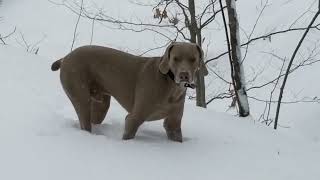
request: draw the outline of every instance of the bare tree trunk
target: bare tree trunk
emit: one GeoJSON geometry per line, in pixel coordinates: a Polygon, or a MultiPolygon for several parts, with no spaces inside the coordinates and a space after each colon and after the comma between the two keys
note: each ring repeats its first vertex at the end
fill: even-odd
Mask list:
{"type": "MultiPolygon", "coordinates": [[[[205,83],[204,74],[202,66],[200,66],[200,68],[197,74],[196,73],[197,85],[196,93],[197,97],[197,106],[204,107],[202,108],[206,108],[207,104],[206,102],[205,89],[205,83]]],[[[202,46],[202,40],[201,31],[199,30],[197,34],[197,43],[201,48],[202,46]]]]}
{"type": "Polygon", "coordinates": [[[190,19],[191,21],[189,26],[190,36],[190,40],[192,43],[196,43],[196,36],[197,28],[197,24],[195,16],[195,5],[194,0],[189,0],[188,3],[190,15],[190,19]]]}
{"type": "Polygon", "coordinates": [[[245,117],[249,115],[250,113],[248,100],[245,85],[245,81],[244,72],[242,64],[241,49],[239,29],[239,24],[237,16],[235,0],[226,0],[226,2],[228,13],[229,21],[230,37],[231,51],[233,70],[234,86],[235,90],[235,94],[237,98],[237,101],[239,109],[239,114],[241,117],[245,117]]]}
{"type": "MultiPolygon", "coordinates": [[[[202,46],[201,35],[201,30],[198,28],[196,20],[195,9],[195,4],[194,0],[189,0],[188,2],[190,14],[190,20],[191,20],[189,29],[190,33],[190,41],[193,43],[197,43],[200,47],[202,46]]],[[[203,70],[200,65],[200,69],[199,71],[196,75],[197,82],[196,93],[196,102],[197,106],[203,107],[206,108],[205,89],[205,84],[203,70]]]]}
{"type": "Polygon", "coordinates": [[[277,105],[275,121],[274,125],[274,129],[277,129],[278,124],[278,120],[280,111],[281,103],[284,90],[291,68],[292,65],[296,55],[304,40],[313,24],[316,20],[320,14],[320,0],[319,1],[318,6],[318,10],[311,21],[304,33],[297,46],[289,62],[285,75],[282,85],[280,89],[280,92],[277,105]]]}

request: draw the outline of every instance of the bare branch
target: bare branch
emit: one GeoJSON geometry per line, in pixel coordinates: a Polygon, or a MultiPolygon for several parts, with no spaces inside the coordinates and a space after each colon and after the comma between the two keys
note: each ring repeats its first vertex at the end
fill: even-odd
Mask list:
{"type": "Polygon", "coordinates": [[[71,50],[72,52],[73,48],[75,42],[77,30],[80,19],[82,14],[83,6],[83,0],[81,0],[80,12],[79,13],[76,24],[74,30],[72,43],[70,52],[71,50]]]}
{"type": "Polygon", "coordinates": [[[226,93],[222,93],[212,98],[208,101],[207,100],[207,105],[214,101],[214,100],[221,99],[226,99],[234,97],[234,95],[232,94],[226,93]]]}
{"type": "MultiPolygon", "coordinates": [[[[301,67],[311,65],[315,63],[316,63],[320,62],[320,60],[318,59],[314,59],[310,56],[312,56],[312,52],[307,58],[298,64],[292,64],[295,65],[289,72],[289,74],[293,73],[301,67]]],[[[265,87],[266,86],[270,85],[274,83],[284,76],[285,76],[285,73],[281,74],[269,81],[263,84],[259,85],[253,86],[247,89],[247,91],[248,91],[265,87]]],[[[285,58],[282,58],[275,54],[269,52],[263,52],[271,55],[276,58],[280,60],[285,61],[285,58]]]]}
{"type": "MultiPolygon", "coordinates": [[[[50,2],[56,5],[63,6],[70,10],[72,12],[80,17],[89,19],[102,24],[105,22],[112,24],[118,27],[116,28],[118,29],[125,30],[129,30],[135,32],[151,31],[156,33],[168,39],[172,40],[173,39],[163,33],[159,32],[165,30],[168,28],[180,29],[175,26],[171,24],[154,24],[139,22],[132,22],[124,20],[120,20],[105,14],[100,10],[97,12],[92,13],[87,11],[86,8],[82,7],[78,4],[71,5],[65,1],[61,3],[57,3],[50,0],[47,0],[50,2]],[[81,13],[79,13],[79,8],[80,10],[82,9],[81,13]],[[158,29],[160,30],[156,30],[156,28],[158,29]]],[[[183,34],[180,30],[179,34],[183,34]]],[[[168,31],[168,33],[173,33],[169,31],[168,31]]]]}
{"type": "Polygon", "coordinates": [[[171,40],[167,42],[163,45],[153,48],[149,49],[146,51],[138,55],[138,56],[142,56],[151,51],[159,49],[166,47],[171,43],[173,42],[171,40]]]}
{"type": "MultiPolygon", "coordinates": [[[[303,27],[305,28],[289,28],[285,30],[278,31],[267,34],[253,38],[248,41],[245,43],[241,44],[241,47],[245,46],[252,43],[253,42],[261,39],[265,39],[272,36],[289,32],[302,31],[307,29],[307,27],[303,27]]],[[[214,61],[218,59],[227,54],[229,53],[227,52],[225,52],[213,58],[207,60],[205,63],[206,64],[212,61],[214,61]]],[[[311,26],[310,29],[315,29],[320,30],[320,22],[319,24],[311,26]]]]}
{"type": "MultiPolygon", "coordinates": [[[[320,103],[320,99],[317,97],[312,98],[308,97],[305,97],[297,100],[289,101],[282,101],[281,104],[289,104],[304,103],[320,103]]],[[[256,97],[248,96],[248,98],[261,102],[276,103],[280,102],[277,100],[270,100],[272,101],[268,100],[260,99],[256,97]]]]}
{"type": "Polygon", "coordinates": [[[94,30],[95,19],[96,18],[92,19],[91,31],[90,44],[91,45],[93,40],[94,30]]]}
{"type": "MultiPolygon", "coordinates": [[[[202,25],[202,19],[206,13],[206,12],[209,8],[210,7],[212,6],[213,12],[213,14],[210,18],[209,16],[209,20],[211,18],[215,19],[214,18],[216,14],[214,9],[214,5],[216,1],[217,0],[210,0],[210,3],[208,4],[207,5],[204,9],[202,13],[201,12],[199,20],[200,24],[200,29],[206,26],[204,25],[202,25]]],[[[206,22],[208,21],[207,19],[206,22]]]]}
{"type": "Polygon", "coordinates": [[[13,31],[8,34],[4,36],[3,37],[0,33],[0,40],[2,43],[2,44],[6,45],[5,39],[9,37],[15,33],[16,31],[16,26],[13,31]]]}
{"type": "MultiPolygon", "coordinates": [[[[252,29],[248,37],[248,40],[249,42],[255,30],[262,15],[264,11],[267,6],[269,1],[267,0],[266,1],[263,6],[257,18],[256,19],[256,20],[252,29]]],[[[249,44],[247,44],[246,47],[245,54],[243,58],[241,63],[243,63],[245,60],[246,59],[249,47],[249,44]]]]}
{"type": "Polygon", "coordinates": [[[296,55],[300,48],[304,40],[311,28],[313,24],[316,20],[320,14],[320,0],[318,6],[319,4],[318,10],[311,21],[304,33],[297,46],[293,53],[293,54],[290,60],[285,74],[284,79],[282,83],[282,85],[280,89],[279,99],[278,100],[276,114],[274,125],[274,129],[277,129],[278,122],[281,105],[282,98],[284,90],[290,71],[292,65],[296,55]]]}

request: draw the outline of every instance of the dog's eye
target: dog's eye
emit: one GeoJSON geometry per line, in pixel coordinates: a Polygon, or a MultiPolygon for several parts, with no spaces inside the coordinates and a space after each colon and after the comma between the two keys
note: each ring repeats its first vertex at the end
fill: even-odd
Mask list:
{"type": "Polygon", "coordinates": [[[197,60],[195,58],[193,58],[189,59],[189,61],[193,63],[197,60]]]}
{"type": "Polygon", "coordinates": [[[176,62],[179,62],[181,60],[179,58],[175,57],[172,59],[176,62]]]}

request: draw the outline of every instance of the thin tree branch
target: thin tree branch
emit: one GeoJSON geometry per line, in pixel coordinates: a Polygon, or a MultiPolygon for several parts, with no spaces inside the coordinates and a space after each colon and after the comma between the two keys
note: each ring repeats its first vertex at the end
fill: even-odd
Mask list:
{"type": "MultiPolygon", "coordinates": [[[[306,30],[307,28],[307,27],[305,28],[289,28],[285,30],[278,31],[267,34],[253,38],[248,41],[245,43],[241,44],[241,47],[245,46],[252,43],[253,42],[258,40],[267,38],[271,36],[272,36],[289,32],[299,31],[306,30]]],[[[206,64],[212,61],[214,61],[218,59],[227,54],[229,53],[227,52],[225,52],[213,58],[207,60],[205,63],[206,64]]],[[[315,29],[320,30],[320,23],[316,25],[310,27],[310,29],[315,29]]]]}
{"type": "MultiPolygon", "coordinates": [[[[263,13],[268,4],[268,0],[266,0],[266,1],[261,10],[257,18],[251,31],[248,37],[248,41],[250,40],[256,28],[263,13]]],[[[245,54],[243,58],[241,63],[243,63],[245,60],[246,59],[249,47],[249,44],[246,45],[245,54]]]]}
{"type": "Polygon", "coordinates": [[[0,39],[3,44],[6,45],[6,42],[4,40],[12,35],[16,32],[16,26],[13,31],[8,34],[4,36],[3,37],[0,33],[0,39]]]}
{"type": "MultiPolygon", "coordinates": [[[[299,100],[287,101],[282,101],[281,104],[289,104],[304,103],[320,103],[320,99],[318,98],[313,98],[308,100],[304,100],[307,98],[303,98],[299,100]]],[[[279,103],[279,101],[277,100],[271,100],[271,102],[269,98],[269,100],[266,100],[260,99],[256,97],[248,96],[248,98],[261,102],[274,103],[279,103]]]]}
{"type": "Polygon", "coordinates": [[[234,69],[233,71],[232,60],[231,49],[228,31],[225,15],[223,9],[222,0],[219,0],[220,6],[221,9],[224,26],[226,39],[227,43],[227,46],[228,52],[227,52],[229,56],[229,60],[231,73],[232,84],[234,84],[234,80],[233,76],[234,72],[233,73],[234,69]]]}
{"type": "Polygon", "coordinates": [[[313,24],[316,20],[318,17],[320,13],[320,0],[319,1],[318,6],[318,10],[311,21],[304,33],[297,46],[293,53],[293,54],[290,60],[285,74],[284,79],[282,83],[282,85],[280,89],[280,93],[279,95],[277,107],[275,120],[274,125],[274,129],[277,129],[279,116],[280,112],[281,104],[282,99],[284,90],[290,70],[296,55],[300,48],[304,40],[313,24]]]}
{"type": "Polygon", "coordinates": [[[74,50],[73,49],[74,44],[75,42],[77,31],[78,25],[82,14],[83,6],[83,0],[81,0],[80,12],[79,13],[76,24],[74,30],[73,34],[73,38],[71,46],[71,50],[70,51],[74,50]]]}
{"type": "Polygon", "coordinates": [[[94,30],[95,18],[92,20],[91,31],[90,44],[91,45],[93,40],[94,32],[94,30]]]}

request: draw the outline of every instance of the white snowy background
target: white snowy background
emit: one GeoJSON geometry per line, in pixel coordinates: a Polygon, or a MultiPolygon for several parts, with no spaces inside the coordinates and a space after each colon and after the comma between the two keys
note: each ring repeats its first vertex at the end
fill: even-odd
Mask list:
{"type": "MultiPolygon", "coordinates": [[[[184,143],[175,143],[167,140],[161,121],[146,123],[141,127],[134,140],[122,141],[121,137],[126,113],[117,102],[113,101],[104,123],[94,127],[94,135],[79,130],[77,118],[72,106],[61,88],[58,73],[50,70],[51,63],[67,54],[70,50],[74,28],[77,16],[64,7],[56,5],[46,0],[4,0],[0,8],[0,34],[6,34],[17,28],[16,33],[5,41],[10,45],[0,46],[0,123],[0,179],[9,180],[31,179],[35,180],[78,179],[177,179],[264,180],[316,180],[320,179],[320,103],[299,103],[283,105],[279,121],[281,127],[276,131],[258,121],[259,117],[263,110],[265,104],[249,99],[252,116],[245,118],[237,118],[232,110],[227,112],[230,100],[215,101],[206,109],[196,107],[194,101],[187,99],[183,123],[184,143]],[[27,53],[22,40],[21,33],[29,44],[36,44],[39,48],[38,55],[27,53]]],[[[272,37],[272,41],[257,41],[250,47],[244,66],[248,80],[257,72],[264,71],[256,80],[255,85],[266,82],[276,76],[282,63],[263,52],[273,52],[283,57],[289,58],[303,32],[293,32],[272,37]]],[[[294,27],[305,27],[316,9],[316,2],[312,0],[269,0],[269,5],[261,16],[253,37],[259,36],[272,31],[286,29],[302,14],[311,7],[310,11],[297,21],[294,27]]],[[[163,44],[163,40],[150,32],[134,33],[130,31],[121,31],[96,22],[93,44],[113,47],[135,54],[139,54],[149,49],[163,44]]],[[[306,97],[315,97],[320,95],[320,86],[318,82],[320,63],[302,68],[290,75],[284,101],[292,101],[306,97]]],[[[104,9],[106,14],[119,18],[130,20],[141,19],[154,22],[152,8],[138,5],[126,0],[92,0],[85,3],[89,7],[96,6],[104,9]]],[[[215,57],[226,50],[225,39],[219,14],[216,21],[205,30],[207,58],[215,57]]],[[[264,1],[242,0],[237,3],[241,31],[250,33],[264,1]]],[[[91,21],[80,19],[75,47],[90,43],[91,21]]],[[[319,31],[312,30],[308,36],[298,57],[298,61],[306,56],[315,45],[319,45],[320,36],[319,31]]],[[[211,73],[208,78],[207,97],[227,88],[211,73]]],[[[209,63],[210,67],[228,78],[228,60],[224,57],[216,63],[209,63]]],[[[249,92],[249,96],[267,99],[272,86],[268,88],[249,92]]],[[[148,56],[162,55],[164,49],[148,52],[148,56]]],[[[207,1],[197,1],[199,10],[207,1]]],[[[246,41],[243,32],[240,39],[246,41]]]]}

